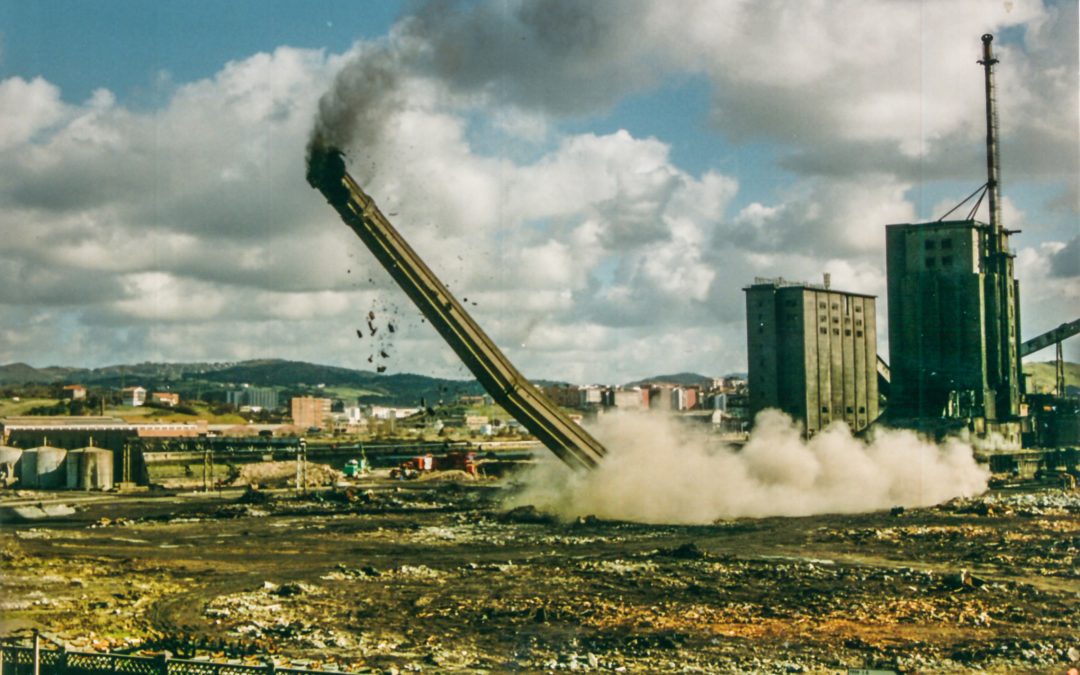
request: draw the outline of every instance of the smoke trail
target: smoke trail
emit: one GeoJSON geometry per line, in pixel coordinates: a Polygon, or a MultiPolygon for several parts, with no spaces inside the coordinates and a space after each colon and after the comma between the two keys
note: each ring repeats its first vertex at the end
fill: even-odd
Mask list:
{"type": "Polygon", "coordinates": [[[847,427],[838,423],[806,442],[789,416],[776,410],[760,413],[753,435],[741,450],[716,446],[705,432],[692,430],[663,415],[627,413],[603,416],[593,431],[611,452],[597,471],[576,475],[553,463],[543,463],[524,478],[528,486],[507,505],[531,504],[566,519],[591,514],[605,518],[654,523],[709,523],[722,518],[780,516],[865,512],[898,506],[929,506],[957,496],[969,496],[985,491],[989,473],[974,461],[970,445],[953,438],[939,447],[908,431],[882,429],[868,443],[852,437],[847,427]]]}
{"type": "Polygon", "coordinates": [[[408,57],[400,50],[384,44],[361,46],[353,57],[337,74],[331,87],[320,99],[317,113],[308,146],[307,159],[310,167],[312,151],[333,148],[344,150],[359,148],[367,151],[377,146],[387,124],[405,104],[403,81],[408,57]]]}
{"type": "Polygon", "coordinates": [[[409,83],[421,79],[444,88],[452,96],[468,96],[558,114],[582,114],[614,104],[623,92],[657,80],[656,65],[632,46],[637,25],[625,20],[625,2],[577,2],[567,0],[497,3],[478,3],[461,0],[431,0],[414,5],[412,13],[398,22],[384,42],[360,44],[320,100],[308,150],[309,159],[313,148],[368,151],[379,142],[396,113],[411,105],[409,83]]]}

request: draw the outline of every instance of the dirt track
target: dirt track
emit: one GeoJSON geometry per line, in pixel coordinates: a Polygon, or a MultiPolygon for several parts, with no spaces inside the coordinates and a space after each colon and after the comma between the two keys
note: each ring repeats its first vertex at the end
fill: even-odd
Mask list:
{"type": "Polygon", "coordinates": [[[356,501],[276,496],[267,503],[181,498],[87,503],[71,522],[5,527],[0,537],[3,555],[3,628],[8,633],[35,624],[79,645],[177,648],[178,637],[220,653],[271,652],[349,667],[435,671],[594,669],[651,672],[701,669],[706,672],[832,670],[863,668],[1061,672],[1080,661],[1080,584],[1076,558],[1080,543],[1080,498],[1057,491],[1005,494],[904,513],[742,520],[707,526],[653,526],[591,520],[561,524],[529,509],[500,511],[501,485],[431,481],[400,486],[386,481],[369,484],[356,501]]]}

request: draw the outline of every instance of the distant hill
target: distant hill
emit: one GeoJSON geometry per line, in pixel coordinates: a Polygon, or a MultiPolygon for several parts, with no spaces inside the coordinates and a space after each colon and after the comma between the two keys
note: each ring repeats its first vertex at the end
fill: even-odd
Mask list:
{"type": "Polygon", "coordinates": [[[218,363],[149,363],[115,365],[96,369],[51,367],[38,369],[23,363],[0,365],[0,385],[51,384],[75,383],[108,388],[136,385],[148,388],[177,391],[185,398],[224,399],[224,391],[244,384],[276,388],[286,395],[326,392],[332,398],[335,390],[343,390],[342,398],[355,398],[367,403],[380,403],[390,405],[416,405],[422,400],[428,402],[449,401],[462,394],[482,394],[484,389],[474,380],[449,380],[413,374],[378,374],[374,372],[293,361],[271,359],[218,363]]]}
{"type": "Polygon", "coordinates": [[[85,369],[57,367],[35,368],[24,363],[13,363],[5,365],[0,365],[0,384],[50,383],[68,379],[78,373],[85,372],[85,369]]]}
{"type": "Polygon", "coordinates": [[[712,382],[714,378],[694,373],[683,372],[675,374],[655,376],[632,382],[622,385],[625,387],[638,387],[661,384],[668,384],[682,386],[695,386],[708,387],[712,382]]]}
{"type": "MultiPolygon", "coordinates": [[[[483,394],[484,390],[476,380],[451,380],[406,373],[390,374],[296,361],[277,359],[263,359],[235,362],[161,363],[118,364],[94,369],[67,367],[35,368],[24,363],[0,365],[0,385],[47,384],[55,385],[73,383],[109,388],[138,385],[151,389],[178,391],[182,397],[209,400],[224,400],[225,391],[243,385],[277,388],[283,395],[312,394],[323,392],[328,396],[391,405],[416,405],[422,400],[429,403],[455,400],[457,396],[483,394]]],[[[626,386],[636,386],[658,383],[707,386],[713,379],[692,372],[646,378],[626,386]]],[[[535,380],[534,384],[543,386],[555,383],[547,380],[535,380]]]]}
{"type": "MultiPolygon", "coordinates": [[[[1055,378],[1056,364],[1052,361],[1046,362],[1027,362],[1023,363],[1022,369],[1026,377],[1026,385],[1028,393],[1047,393],[1052,392],[1055,386],[1055,378]]],[[[1073,390],[1080,386],[1080,364],[1072,362],[1064,362],[1066,389],[1073,390]]]]}

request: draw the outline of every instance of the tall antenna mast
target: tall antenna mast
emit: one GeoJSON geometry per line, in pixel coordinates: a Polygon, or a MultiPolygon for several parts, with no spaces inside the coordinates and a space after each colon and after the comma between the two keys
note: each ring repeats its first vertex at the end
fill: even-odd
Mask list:
{"type": "Polygon", "coordinates": [[[987,169],[988,175],[987,190],[989,198],[990,226],[994,232],[999,232],[1001,227],[1000,208],[1000,177],[999,154],[997,137],[998,133],[998,124],[996,106],[993,67],[999,61],[993,57],[991,44],[994,37],[990,34],[985,34],[981,37],[983,45],[983,59],[977,62],[984,67],[986,117],[987,169]]]}

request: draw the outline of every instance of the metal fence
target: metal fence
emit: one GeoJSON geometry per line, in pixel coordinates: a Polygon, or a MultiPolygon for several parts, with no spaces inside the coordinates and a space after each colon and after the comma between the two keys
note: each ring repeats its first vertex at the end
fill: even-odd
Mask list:
{"type": "Polygon", "coordinates": [[[149,657],[107,653],[87,652],[4,645],[0,649],[0,675],[263,675],[324,675],[328,672],[339,673],[343,671],[317,671],[305,669],[278,667],[271,661],[258,665],[224,663],[196,660],[174,659],[163,656],[149,657]]]}

